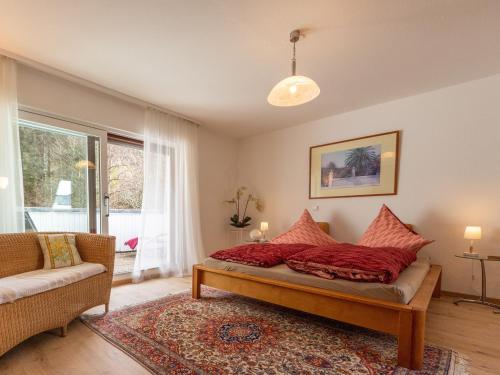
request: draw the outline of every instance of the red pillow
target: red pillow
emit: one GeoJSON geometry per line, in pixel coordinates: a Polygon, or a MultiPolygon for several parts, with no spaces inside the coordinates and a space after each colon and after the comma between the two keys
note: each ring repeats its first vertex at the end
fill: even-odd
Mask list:
{"type": "Polygon", "coordinates": [[[316,246],[323,246],[338,243],[332,237],[325,233],[313,219],[306,208],[298,221],[294,224],[290,230],[274,238],[271,242],[277,244],[291,244],[295,243],[308,244],[316,246]]]}
{"type": "Polygon", "coordinates": [[[299,252],[301,252],[312,247],[312,245],[304,244],[283,244],[261,243],[252,243],[218,251],[209,256],[215,259],[248,265],[262,267],[271,267],[283,263],[285,259],[299,252]]]}
{"type": "Polygon", "coordinates": [[[386,205],[383,205],[378,215],[371,224],[358,242],[358,245],[370,247],[393,247],[411,250],[415,252],[419,251],[422,247],[433,242],[424,238],[408,228],[386,205]]]}

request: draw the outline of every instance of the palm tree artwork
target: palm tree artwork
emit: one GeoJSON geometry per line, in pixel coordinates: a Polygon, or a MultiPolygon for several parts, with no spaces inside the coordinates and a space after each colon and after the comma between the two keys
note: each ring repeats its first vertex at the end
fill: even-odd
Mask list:
{"type": "Polygon", "coordinates": [[[356,148],[351,150],[346,153],[345,166],[353,171],[352,173],[352,177],[359,175],[365,175],[374,174],[373,171],[374,167],[376,167],[378,156],[373,146],[368,146],[366,147],[362,147],[356,148]]]}
{"type": "Polygon", "coordinates": [[[310,147],[310,166],[309,197],[313,199],[318,198],[349,197],[370,195],[392,195],[397,193],[397,176],[399,156],[399,131],[385,133],[351,139],[310,147]]]}
{"type": "Polygon", "coordinates": [[[324,154],[324,160],[322,161],[321,180],[322,187],[326,188],[369,185],[377,185],[381,182],[379,178],[381,165],[380,145],[371,145],[360,147],[324,154]]]}

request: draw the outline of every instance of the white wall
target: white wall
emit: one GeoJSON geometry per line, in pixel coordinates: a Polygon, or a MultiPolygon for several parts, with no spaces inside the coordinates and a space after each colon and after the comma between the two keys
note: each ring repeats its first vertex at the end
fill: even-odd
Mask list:
{"type": "Polygon", "coordinates": [[[200,164],[199,164],[201,219],[205,249],[207,255],[226,246],[227,231],[229,227],[228,223],[230,214],[229,207],[222,202],[233,195],[236,182],[237,142],[233,139],[225,138],[203,130],[200,133],[199,151],[200,157],[200,164]]]}
{"type": "MultiPolygon", "coordinates": [[[[358,239],[377,213],[382,203],[387,203],[403,221],[414,224],[417,231],[436,242],[422,250],[435,263],[443,265],[443,289],[450,291],[477,294],[480,290],[480,275],[477,262],[474,269],[475,281],[471,279],[472,261],[456,258],[452,255],[468,248],[462,234],[466,225],[482,225],[484,238],[478,244],[479,251],[500,256],[500,74],[491,77],[335,116],[246,139],[240,143],[238,155],[238,177],[240,183],[248,186],[265,199],[267,207],[261,218],[270,221],[271,234],[277,234],[285,230],[300,214],[303,209],[319,205],[319,211],[311,211],[316,220],[331,222],[334,237],[342,241],[351,242],[358,239]],[[394,196],[308,200],[309,146],[398,129],[402,131],[399,186],[399,194],[394,196]]],[[[491,262],[487,267],[489,295],[500,298],[500,263],[491,262]]]]}
{"type": "MultiPolygon", "coordinates": [[[[471,262],[452,257],[467,247],[462,237],[465,224],[483,225],[484,239],[477,244],[482,252],[500,255],[500,109],[500,75],[492,77],[319,120],[299,126],[248,138],[239,142],[200,128],[200,196],[202,227],[206,253],[225,245],[229,209],[221,202],[232,195],[237,168],[239,184],[246,185],[265,200],[266,208],[260,218],[270,221],[271,235],[283,231],[296,219],[303,209],[319,205],[319,211],[311,211],[317,220],[328,221],[332,224],[334,236],[343,241],[356,241],[376,214],[381,204],[386,202],[404,221],[414,224],[423,235],[437,242],[421,251],[431,256],[433,261],[444,266],[444,289],[466,293],[478,293],[480,273],[476,263],[474,270],[476,281],[471,280],[471,262]],[[351,138],[396,129],[402,130],[399,194],[394,196],[308,200],[308,152],[311,145],[351,138]]],[[[18,82],[20,103],[57,114],[138,135],[142,134],[143,109],[139,106],[30,68],[20,67],[18,82]]],[[[487,265],[489,294],[500,299],[500,263],[487,265]]],[[[253,210],[251,215],[260,221],[253,210]]]]}
{"type": "MultiPolygon", "coordinates": [[[[130,135],[142,136],[144,109],[140,106],[63,79],[20,65],[18,72],[18,95],[20,104],[76,120],[94,123],[108,130],[113,130],[130,135]]],[[[232,184],[235,180],[236,160],[236,140],[215,134],[200,126],[199,137],[200,149],[199,153],[201,222],[205,249],[207,253],[224,245],[227,225],[225,221],[227,214],[227,208],[221,203],[232,190],[232,184]]]]}

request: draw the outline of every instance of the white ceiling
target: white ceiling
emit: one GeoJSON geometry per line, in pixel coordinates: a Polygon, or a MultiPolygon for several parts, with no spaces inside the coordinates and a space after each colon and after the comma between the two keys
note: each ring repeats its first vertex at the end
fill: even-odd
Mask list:
{"type": "Polygon", "coordinates": [[[138,98],[186,115],[217,131],[237,138],[298,124],[330,115],[494,74],[500,73],[500,1],[494,0],[303,0],[189,0],[184,1],[156,0],[0,0],[0,48],[138,98]],[[313,78],[321,87],[321,95],[314,101],[295,108],[274,108],[266,102],[267,94],[274,84],[289,74],[291,50],[288,35],[293,28],[304,28],[307,37],[297,44],[298,73],[313,78]]]}

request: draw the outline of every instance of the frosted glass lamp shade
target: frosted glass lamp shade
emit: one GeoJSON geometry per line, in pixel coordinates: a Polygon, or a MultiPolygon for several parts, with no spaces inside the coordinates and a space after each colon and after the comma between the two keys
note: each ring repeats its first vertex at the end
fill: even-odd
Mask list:
{"type": "Polygon", "coordinates": [[[9,179],[8,181],[8,177],[0,176],[0,189],[6,189],[8,185],[9,179]]]}
{"type": "Polygon", "coordinates": [[[252,241],[259,241],[262,237],[263,236],[262,232],[258,229],[253,229],[249,234],[250,237],[252,241]]]}
{"type": "Polygon", "coordinates": [[[315,99],[320,93],[320,89],[314,80],[304,76],[293,75],[284,79],[275,85],[269,94],[267,100],[271,105],[284,107],[300,105],[315,99]]]}
{"type": "Polygon", "coordinates": [[[477,240],[481,239],[482,233],[481,227],[479,226],[467,226],[465,229],[464,235],[464,239],[477,240]]]}
{"type": "Polygon", "coordinates": [[[96,165],[91,161],[87,160],[81,160],[77,162],[75,166],[78,169],[96,169],[96,165]]]}

